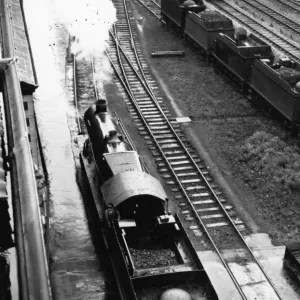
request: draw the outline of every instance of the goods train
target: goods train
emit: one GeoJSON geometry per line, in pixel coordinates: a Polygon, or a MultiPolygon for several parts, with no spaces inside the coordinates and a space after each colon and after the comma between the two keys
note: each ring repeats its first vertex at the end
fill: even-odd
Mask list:
{"type": "Polygon", "coordinates": [[[253,34],[248,34],[244,28],[234,28],[232,20],[217,11],[204,9],[202,0],[196,1],[189,0],[185,1],[179,0],[161,0],[161,18],[168,24],[174,24],[180,28],[183,34],[185,39],[189,40],[200,49],[210,59],[214,61],[215,66],[221,69],[239,85],[241,91],[248,93],[252,99],[256,104],[264,106],[267,104],[268,108],[275,108],[284,118],[284,124],[291,128],[293,134],[298,133],[300,121],[300,65],[285,56],[275,62],[273,52],[271,47],[253,34]]]}
{"type": "Polygon", "coordinates": [[[82,157],[87,161],[95,164],[99,189],[100,199],[93,199],[101,203],[100,215],[102,232],[112,263],[121,299],[131,300],[138,299],[159,299],[163,300],[174,299],[195,299],[194,296],[206,293],[205,299],[218,299],[218,298],[202,265],[184,230],[179,217],[168,212],[167,205],[167,196],[160,182],[146,171],[137,153],[132,147],[117,120],[108,112],[106,100],[99,100],[85,112],[84,119],[89,137],[85,143],[82,157]]]}

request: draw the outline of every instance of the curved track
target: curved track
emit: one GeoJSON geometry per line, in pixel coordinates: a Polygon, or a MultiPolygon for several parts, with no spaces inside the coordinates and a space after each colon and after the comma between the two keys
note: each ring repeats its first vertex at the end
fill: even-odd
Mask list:
{"type": "Polygon", "coordinates": [[[243,286],[238,277],[230,267],[231,262],[224,255],[224,250],[236,248],[241,249],[245,255],[243,261],[254,265],[264,285],[268,285],[268,290],[273,299],[281,299],[273,285],[256,259],[252,251],[247,245],[241,233],[245,228],[243,223],[237,216],[220,191],[202,160],[194,151],[177,124],[171,117],[168,111],[164,108],[162,98],[145,62],[142,57],[140,48],[135,40],[135,33],[128,14],[125,0],[113,1],[117,9],[117,22],[114,29],[110,34],[110,48],[107,54],[119,80],[120,89],[127,98],[126,102],[141,134],[146,140],[157,162],[159,172],[174,193],[179,207],[180,217],[187,232],[196,250],[200,251],[209,249],[217,253],[235,284],[241,295],[242,299],[250,299],[249,288],[243,286]]]}

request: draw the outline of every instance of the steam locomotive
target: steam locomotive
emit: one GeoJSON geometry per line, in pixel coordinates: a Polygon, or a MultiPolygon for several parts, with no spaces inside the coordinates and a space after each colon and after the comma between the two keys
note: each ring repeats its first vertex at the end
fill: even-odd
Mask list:
{"type": "Polygon", "coordinates": [[[100,188],[100,199],[93,199],[101,202],[101,229],[111,260],[121,298],[128,300],[140,299],[147,300],[152,292],[152,299],[160,299],[164,300],[173,299],[191,299],[192,295],[203,293],[203,288],[209,299],[218,299],[218,298],[196,253],[189,241],[178,216],[173,216],[167,209],[167,196],[160,182],[146,171],[137,153],[132,147],[117,120],[108,113],[106,100],[99,100],[85,112],[84,119],[89,137],[84,144],[83,155],[87,161],[94,162],[100,188]]]}
{"type": "Polygon", "coordinates": [[[300,123],[300,65],[296,62],[286,57],[281,58],[275,62],[273,52],[270,46],[253,34],[248,34],[244,28],[234,28],[232,20],[217,11],[203,9],[203,5],[202,0],[197,1],[187,0],[161,0],[161,19],[169,24],[174,24],[181,29],[185,39],[191,41],[203,53],[210,59],[214,61],[214,65],[223,71],[239,85],[241,92],[249,93],[251,99],[259,106],[268,107],[268,112],[273,108],[283,116],[285,126],[290,127],[293,134],[297,134],[300,123]]]}

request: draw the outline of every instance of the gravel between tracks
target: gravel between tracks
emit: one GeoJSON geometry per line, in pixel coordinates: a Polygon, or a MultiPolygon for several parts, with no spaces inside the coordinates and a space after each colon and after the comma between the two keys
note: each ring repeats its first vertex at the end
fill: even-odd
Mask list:
{"type": "Polygon", "coordinates": [[[272,137],[278,137],[286,146],[296,144],[296,140],[290,138],[288,134],[276,123],[256,109],[251,104],[246,98],[236,91],[232,84],[215,73],[212,67],[207,65],[203,57],[199,55],[195,49],[185,45],[179,35],[172,29],[166,28],[153,17],[141,6],[137,2],[133,2],[132,13],[136,16],[143,16],[137,19],[144,48],[144,54],[155,74],[159,74],[158,82],[170,91],[173,98],[183,115],[191,117],[194,122],[190,126],[196,130],[202,143],[208,151],[214,162],[221,169],[222,174],[240,199],[244,208],[258,224],[260,231],[269,233],[275,244],[284,244],[299,241],[300,223],[300,195],[297,189],[284,189],[282,182],[271,176],[267,176],[258,169],[255,164],[247,163],[240,159],[242,148],[248,139],[257,132],[264,132],[272,137]],[[185,57],[177,58],[151,58],[151,52],[161,50],[184,50],[186,53],[185,57]]]}

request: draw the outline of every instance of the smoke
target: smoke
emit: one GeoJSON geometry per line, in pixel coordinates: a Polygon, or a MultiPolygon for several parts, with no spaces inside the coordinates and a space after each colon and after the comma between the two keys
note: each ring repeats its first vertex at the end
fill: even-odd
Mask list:
{"type": "Polygon", "coordinates": [[[114,22],[116,21],[116,10],[111,0],[63,0],[65,1],[58,0],[54,0],[54,12],[59,21],[65,25],[70,34],[73,38],[72,43],[72,51],[75,55],[85,57],[89,56],[93,53],[103,53],[103,52],[107,46],[107,42],[109,38],[109,30],[114,22]]]}
{"type": "Polygon", "coordinates": [[[98,96],[101,98],[105,98],[104,89],[104,87],[105,83],[110,81],[113,70],[110,65],[110,63],[108,59],[103,59],[99,58],[101,59],[96,59],[94,60],[95,78],[96,85],[98,93],[98,96]]]}

